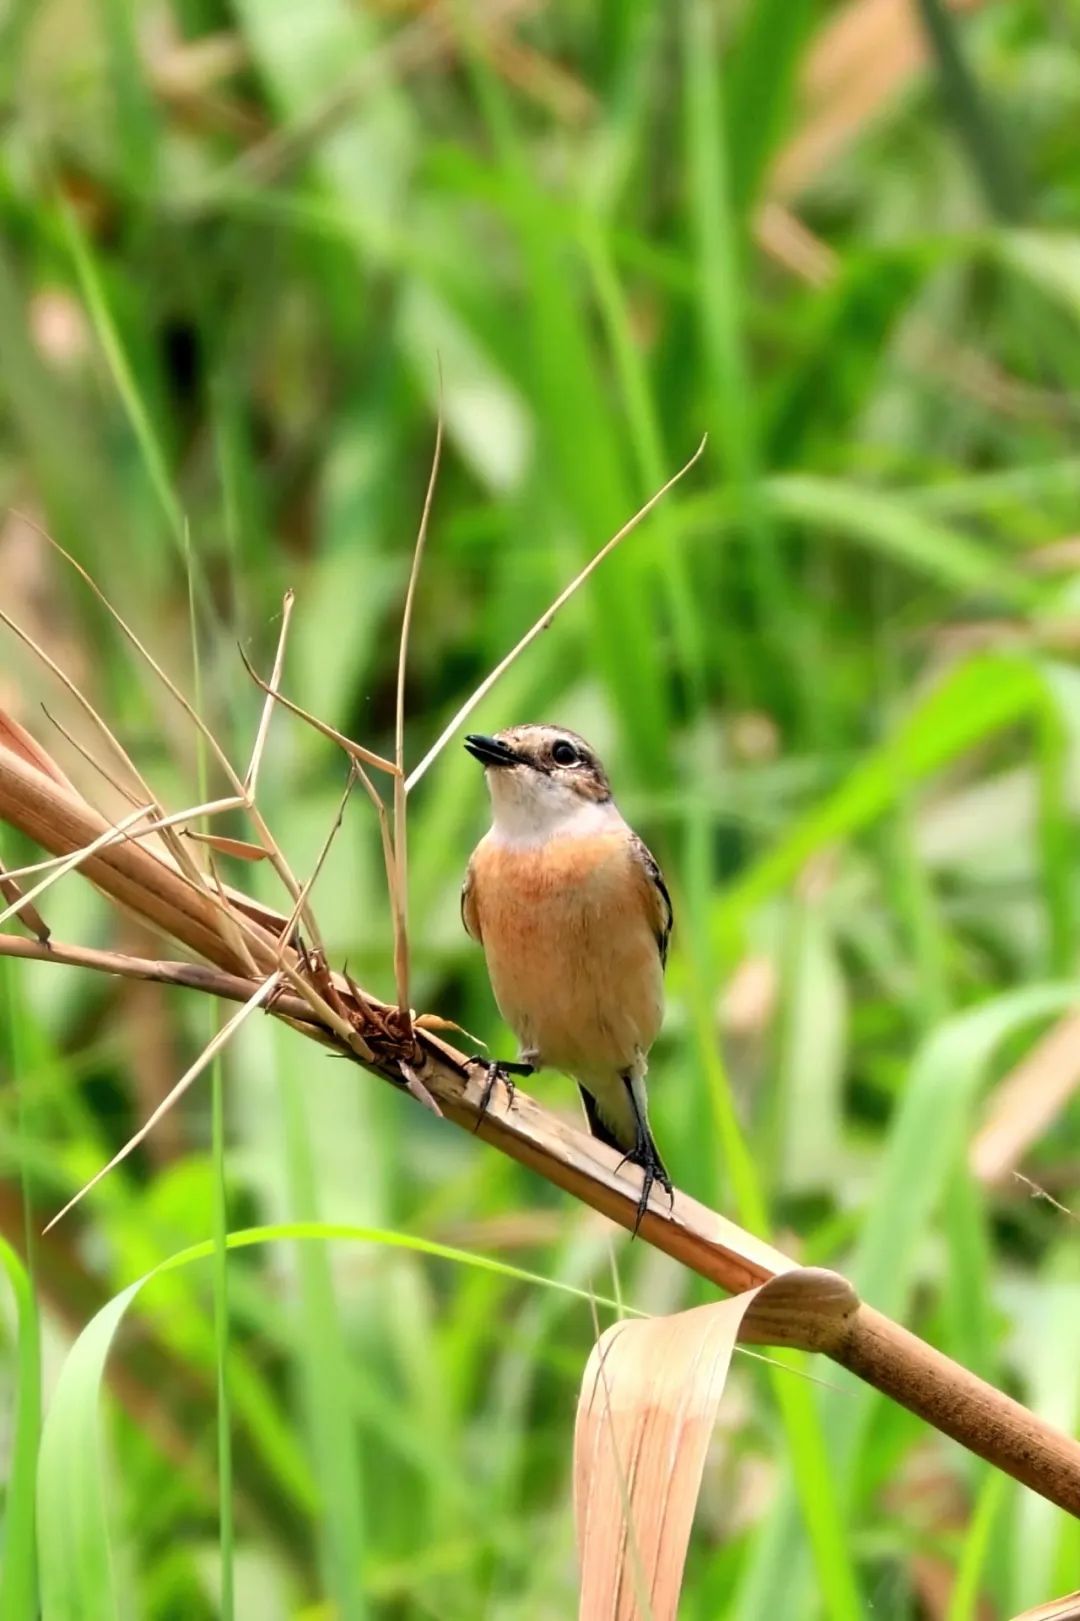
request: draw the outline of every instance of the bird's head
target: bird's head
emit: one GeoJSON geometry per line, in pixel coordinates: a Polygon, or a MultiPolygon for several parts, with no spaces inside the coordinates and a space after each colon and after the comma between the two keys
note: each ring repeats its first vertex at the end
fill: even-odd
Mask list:
{"type": "Polygon", "coordinates": [[[492,802],[496,829],[516,838],[540,840],[566,830],[569,826],[616,816],[607,775],[597,755],[583,738],[566,728],[543,724],[524,724],[491,735],[469,734],[464,747],[483,764],[492,802]]]}

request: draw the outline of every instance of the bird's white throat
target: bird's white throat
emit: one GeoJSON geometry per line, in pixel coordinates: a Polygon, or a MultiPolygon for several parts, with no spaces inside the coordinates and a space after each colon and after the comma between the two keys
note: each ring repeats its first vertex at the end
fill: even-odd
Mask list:
{"type": "Polygon", "coordinates": [[[565,784],[543,774],[518,767],[508,770],[493,768],[486,773],[493,807],[493,835],[498,842],[523,847],[542,845],[553,837],[584,836],[626,825],[612,799],[600,801],[584,797],[565,784]]]}

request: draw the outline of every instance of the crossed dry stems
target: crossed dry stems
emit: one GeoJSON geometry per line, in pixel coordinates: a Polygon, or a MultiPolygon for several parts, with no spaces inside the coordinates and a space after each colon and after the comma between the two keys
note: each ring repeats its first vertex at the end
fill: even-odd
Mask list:
{"type": "MultiPolygon", "coordinates": [[[[506,667],[545,629],[561,606],[699,458],[705,444],[594,557],[471,696],[411,774],[406,777],[403,742],[408,632],[438,464],[439,435],[413,560],[399,648],[394,761],[385,760],[303,710],[280,692],[293,598],[285,597],[277,650],[265,696],[249,766],[241,778],[201,717],[80,565],[69,558],[208,747],[232,790],[221,797],[169,814],[89,700],[26,631],[0,609],[0,617],[72,695],[121,768],[121,780],[82,742],[78,751],[133,807],[115,823],[95,808],[25,728],[0,712],[0,817],[50,852],[50,859],[0,875],[0,926],[18,916],[38,938],[0,934],[0,955],[49,961],[198,989],[240,1005],[133,1138],[49,1221],[50,1228],[144,1138],[244,1022],[259,1008],[397,1085],[630,1230],[636,1223],[637,1188],[617,1171],[615,1153],[546,1112],[519,1090],[513,1109],[482,1112],[467,1058],[441,1034],[456,1027],[435,1015],[414,1016],[408,998],[406,796],[506,667]],[[311,890],[338,829],[355,780],[360,782],[377,810],[393,916],[396,1006],[381,1002],[329,964],[311,904],[311,890]],[[259,772],[275,705],[291,710],[347,751],[350,763],[345,791],[317,862],[303,883],[295,876],[256,803],[259,772]],[[158,961],[52,942],[34,904],[59,878],[76,869],[119,904],[202,962],[158,961]],[[270,861],[291,902],[288,914],[272,910],[220,881],[216,854],[270,861]],[[193,820],[240,810],[252,824],[253,842],[186,831],[193,820]],[[368,767],[392,778],[392,815],[375,787],[368,767]],[[206,871],[194,857],[197,847],[206,852],[206,871]],[[27,877],[38,880],[23,894],[18,888],[27,877]]],[[[739,1330],[744,1342],[798,1346],[825,1354],[1060,1506],[1080,1516],[1080,1445],[860,1301],[849,1283],[833,1273],[800,1267],[780,1252],[679,1192],[670,1210],[651,1204],[640,1227],[642,1238],[729,1292],[759,1290],[739,1330]]]]}

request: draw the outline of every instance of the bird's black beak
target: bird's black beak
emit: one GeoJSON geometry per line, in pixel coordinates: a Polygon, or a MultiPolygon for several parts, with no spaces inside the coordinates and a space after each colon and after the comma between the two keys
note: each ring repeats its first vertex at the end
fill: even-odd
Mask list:
{"type": "Polygon", "coordinates": [[[481,734],[470,734],[465,737],[464,745],[468,752],[486,767],[509,767],[520,763],[520,758],[516,752],[505,743],[494,737],[481,734]]]}

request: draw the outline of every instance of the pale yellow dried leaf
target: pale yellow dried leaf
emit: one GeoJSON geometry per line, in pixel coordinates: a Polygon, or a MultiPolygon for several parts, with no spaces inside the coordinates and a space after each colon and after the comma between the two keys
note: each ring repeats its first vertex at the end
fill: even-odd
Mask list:
{"type": "Polygon", "coordinates": [[[67,788],[72,785],[59,766],[46,751],[26,730],[21,724],[5,711],[0,710],[0,748],[7,748],[25,763],[40,771],[55,782],[67,788]]]}
{"type": "Polygon", "coordinates": [[[578,1405],[574,1446],[574,1503],[581,1576],[579,1621],[672,1621],[676,1617],[687,1549],[705,1461],[736,1340],[748,1309],[771,1287],[768,1283],[732,1298],[667,1317],[621,1322],[608,1329],[596,1344],[585,1371],[578,1405]]]}
{"type": "Polygon", "coordinates": [[[451,1031],[461,1034],[478,1047],[485,1048],[486,1044],[472,1033],[455,1021],[446,1017],[429,1012],[417,1016],[413,1021],[414,1025],[421,1029],[429,1031],[451,1031]]]}
{"type": "Polygon", "coordinates": [[[1003,1182],[1021,1162],[1028,1149],[1043,1136],[1080,1086],[1080,1013],[1073,1013],[1060,1020],[998,1085],[991,1096],[984,1122],[970,1146],[969,1162],[973,1175],[986,1186],[1003,1182]]]}
{"type": "MultiPolygon", "coordinates": [[[[774,202],[790,199],[821,175],[908,85],[926,63],[929,49],[915,7],[907,0],[852,0],[829,17],[808,56],[800,87],[805,107],[804,117],[775,162],[768,188],[774,202]]],[[[959,12],[975,10],[984,0],[949,0],[950,9],[959,12]]]]}
{"type": "Polygon", "coordinates": [[[259,862],[266,859],[269,852],[262,846],[251,842],[225,836],[206,834],[188,829],[185,836],[209,847],[216,852],[249,862],[259,862]]]}

